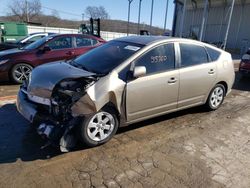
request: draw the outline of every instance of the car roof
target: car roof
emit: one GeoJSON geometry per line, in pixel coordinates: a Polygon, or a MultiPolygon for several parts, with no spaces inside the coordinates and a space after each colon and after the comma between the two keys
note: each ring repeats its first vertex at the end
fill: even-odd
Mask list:
{"type": "Polygon", "coordinates": [[[54,34],[49,35],[53,37],[60,36],[86,36],[88,38],[99,38],[92,35],[81,34],[79,33],[77,34],[76,32],[75,34],[71,33],[65,34],[56,33],[54,34]]]}
{"type": "Polygon", "coordinates": [[[51,35],[56,33],[46,32],[34,32],[36,33],[31,33],[29,34],[30,36],[35,35],[51,35]]]}
{"type": "Polygon", "coordinates": [[[124,37],[116,39],[113,40],[117,41],[126,42],[138,44],[144,45],[148,45],[152,43],[157,42],[162,40],[171,39],[171,37],[163,36],[127,36],[129,37],[124,37]]]}
{"type": "Polygon", "coordinates": [[[123,38],[114,39],[114,41],[128,42],[131,43],[143,45],[147,46],[148,45],[159,42],[163,41],[171,41],[182,42],[186,42],[194,44],[203,45],[217,50],[222,52],[223,50],[220,49],[214,46],[207,43],[206,43],[199,41],[191,39],[181,38],[165,36],[138,36],[134,35],[136,36],[121,37],[123,38]]]}

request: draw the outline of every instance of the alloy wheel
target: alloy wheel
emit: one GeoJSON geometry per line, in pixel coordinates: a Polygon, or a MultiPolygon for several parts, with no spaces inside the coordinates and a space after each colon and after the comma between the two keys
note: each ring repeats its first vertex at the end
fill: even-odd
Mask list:
{"type": "Polygon", "coordinates": [[[114,129],[115,125],[115,121],[114,116],[107,112],[100,112],[96,114],[90,119],[90,120],[87,126],[87,133],[89,138],[94,141],[98,141],[99,142],[104,140],[109,137],[112,133],[114,129]]]}
{"type": "Polygon", "coordinates": [[[30,72],[31,74],[32,69],[33,68],[27,65],[21,64],[23,65],[16,66],[13,73],[13,76],[16,81],[21,83],[23,81],[28,79],[30,72]]]}
{"type": "Polygon", "coordinates": [[[212,107],[216,109],[217,108],[219,107],[222,102],[224,97],[224,92],[223,88],[219,87],[216,87],[213,91],[210,98],[210,103],[212,107]]]}

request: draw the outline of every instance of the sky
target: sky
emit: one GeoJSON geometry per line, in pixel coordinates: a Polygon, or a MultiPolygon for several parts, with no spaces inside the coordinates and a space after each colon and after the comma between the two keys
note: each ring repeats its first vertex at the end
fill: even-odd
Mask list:
{"type": "MultiPolygon", "coordinates": [[[[82,20],[82,14],[87,6],[104,6],[109,14],[111,19],[122,20],[127,20],[128,16],[128,0],[69,0],[40,0],[43,8],[42,9],[43,13],[48,14],[52,14],[52,9],[56,9],[58,12],[60,17],[72,20],[82,20]]],[[[154,0],[154,8],[152,25],[163,28],[164,26],[164,21],[166,8],[166,4],[167,0],[154,0]]],[[[141,22],[148,24],[150,23],[151,5],[152,0],[142,0],[141,15],[141,22]]],[[[139,0],[133,0],[131,4],[131,9],[130,20],[137,23],[138,19],[139,0]]],[[[174,8],[173,0],[169,0],[169,4],[167,22],[167,28],[172,30],[172,24],[174,8]]],[[[0,15],[5,15],[8,11],[7,7],[13,0],[0,0],[0,15]]],[[[85,19],[89,19],[86,17],[85,15],[85,19]]]]}

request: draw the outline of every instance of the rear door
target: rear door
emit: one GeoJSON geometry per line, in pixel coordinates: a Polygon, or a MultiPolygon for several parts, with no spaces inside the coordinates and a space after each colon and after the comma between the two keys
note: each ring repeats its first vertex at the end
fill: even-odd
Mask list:
{"type": "Polygon", "coordinates": [[[99,42],[95,39],[93,38],[89,38],[85,36],[76,36],[74,37],[75,43],[75,52],[74,57],[76,57],[83,54],[92,49],[96,47],[96,45],[97,47],[99,42]]]}
{"type": "Polygon", "coordinates": [[[41,64],[55,61],[64,60],[68,60],[73,58],[75,53],[74,50],[73,45],[73,41],[71,36],[60,36],[48,41],[45,45],[46,46],[48,46],[51,50],[52,51],[47,51],[40,53],[38,53],[38,57],[40,61],[41,64]]]}
{"type": "Polygon", "coordinates": [[[163,44],[152,49],[144,54],[134,62],[134,66],[145,66],[147,72],[145,76],[137,78],[133,78],[132,80],[128,81],[126,91],[126,99],[127,121],[129,122],[147,118],[162,114],[166,112],[177,108],[177,102],[179,86],[179,71],[175,69],[175,52],[174,43],[170,43],[168,44],[163,44]]]}
{"type": "Polygon", "coordinates": [[[204,103],[207,95],[215,83],[217,71],[215,62],[210,61],[208,54],[206,50],[203,46],[194,44],[186,43],[179,43],[180,57],[181,62],[180,63],[180,87],[178,101],[178,108],[190,106],[198,104],[204,103]]]}

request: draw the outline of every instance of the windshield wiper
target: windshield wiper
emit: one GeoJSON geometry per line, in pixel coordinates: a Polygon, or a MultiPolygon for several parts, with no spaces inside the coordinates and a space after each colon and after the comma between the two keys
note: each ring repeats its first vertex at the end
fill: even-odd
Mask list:
{"type": "Polygon", "coordinates": [[[80,68],[89,72],[90,72],[86,67],[80,64],[78,64],[75,60],[71,60],[73,61],[70,61],[70,64],[73,66],[80,68]]]}

